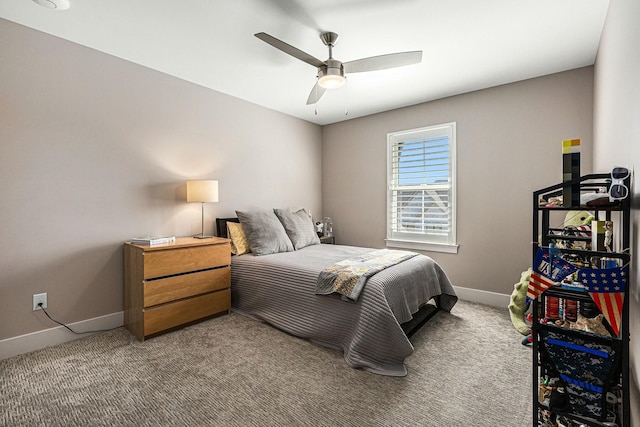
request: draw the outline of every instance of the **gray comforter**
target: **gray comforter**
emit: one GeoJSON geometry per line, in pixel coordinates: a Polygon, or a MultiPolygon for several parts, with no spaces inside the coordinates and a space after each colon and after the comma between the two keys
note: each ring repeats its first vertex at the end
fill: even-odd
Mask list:
{"type": "Polygon", "coordinates": [[[419,255],[377,273],[369,279],[357,302],[343,301],[338,294],[326,295],[316,295],[315,290],[318,274],[326,266],[374,250],[367,248],[324,244],[311,246],[296,251],[262,256],[244,255],[232,257],[231,277],[232,310],[270,324],[291,334],[309,339],[319,344],[342,350],[348,365],[384,375],[403,376],[408,374],[403,360],[413,352],[413,346],[399,325],[410,320],[422,305],[438,295],[439,307],[449,312],[458,299],[444,271],[430,257],[419,255]]]}

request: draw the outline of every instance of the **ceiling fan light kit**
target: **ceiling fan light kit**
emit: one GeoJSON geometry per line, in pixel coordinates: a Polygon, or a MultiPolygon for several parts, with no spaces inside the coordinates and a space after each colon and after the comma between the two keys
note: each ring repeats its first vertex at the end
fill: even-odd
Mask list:
{"type": "Polygon", "coordinates": [[[345,82],[344,71],[342,64],[338,61],[333,59],[328,59],[325,66],[318,68],[318,84],[325,89],[335,89],[343,86],[345,82]]]}
{"type": "Polygon", "coordinates": [[[345,73],[352,73],[381,70],[420,63],[422,58],[422,51],[401,52],[364,58],[344,63],[332,57],[332,50],[338,38],[338,34],[331,32],[325,32],[320,35],[321,40],[329,48],[329,57],[326,61],[322,61],[307,53],[263,32],[254,34],[256,37],[287,54],[292,56],[317,68],[317,82],[312,89],[307,101],[307,105],[316,103],[324,93],[326,89],[335,89],[343,86],[346,80],[345,73]]]}

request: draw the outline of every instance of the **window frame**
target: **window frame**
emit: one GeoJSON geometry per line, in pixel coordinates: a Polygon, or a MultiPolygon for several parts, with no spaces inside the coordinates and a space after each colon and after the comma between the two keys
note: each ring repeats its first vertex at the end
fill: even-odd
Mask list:
{"type": "MultiPolygon", "coordinates": [[[[450,253],[457,253],[459,245],[457,243],[457,209],[456,138],[456,122],[445,123],[407,130],[387,133],[387,227],[386,246],[393,247],[450,253]],[[413,236],[409,233],[394,232],[392,211],[394,196],[394,192],[404,187],[393,183],[393,150],[400,142],[445,135],[448,137],[449,174],[448,178],[449,214],[449,231],[445,238],[419,233],[413,236]]],[[[423,184],[411,188],[422,191],[442,189],[443,184],[423,184]]]]}

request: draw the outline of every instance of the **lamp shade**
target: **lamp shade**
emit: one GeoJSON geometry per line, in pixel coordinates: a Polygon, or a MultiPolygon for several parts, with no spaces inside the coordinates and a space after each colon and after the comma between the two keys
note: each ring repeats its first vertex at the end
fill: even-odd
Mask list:
{"type": "Polygon", "coordinates": [[[187,183],[187,202],[199,202],[203,203],[208,202],[218,202],[218,180],[189,180],[187,183]]]}

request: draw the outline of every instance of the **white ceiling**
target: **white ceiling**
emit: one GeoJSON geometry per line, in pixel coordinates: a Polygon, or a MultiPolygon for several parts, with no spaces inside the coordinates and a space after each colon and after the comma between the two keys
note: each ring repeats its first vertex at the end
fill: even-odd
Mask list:
{"type": "Polygon", "coordinates": [[[0,17],[236,97],[319,124],[326,124],[462,93],[594,64],[609,0],[250,0],[70,0],[71,8],[63,12],[47,9],[30,0],[1,0],[0,17]],[[422,64],[351,75],[343,88],[327,92],[316,106],[305,105],[307,97],[316,80],[316,68],[287,55],[254,37],[256,32],[265,32],[322,60],[328,59],[328,51],[319,38],[323,31],[333,31],[340,35],[333,57],[345,62],[365,57],[402,51],[423,50],[422,64]]]}

